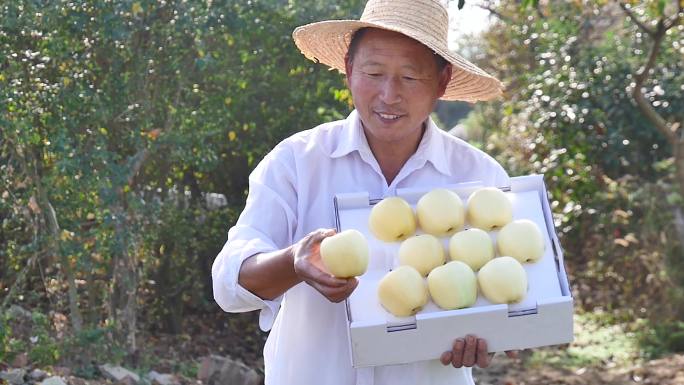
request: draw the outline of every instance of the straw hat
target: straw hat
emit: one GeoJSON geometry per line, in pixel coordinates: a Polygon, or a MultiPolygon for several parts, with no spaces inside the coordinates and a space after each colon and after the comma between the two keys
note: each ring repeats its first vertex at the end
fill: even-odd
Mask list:
{"type": "Polygon", "coordinates": [[[399,32],[420,42],[441,56],[453,65],[453,74],[442,99],[472,102],[491,99],[501,94],[503,86],[501,82],[473,64],[448,49],[447,39],[448,31],[448,15],[446,7],[437,0],[368,0],[360,20],[334,20],[318,22],[298,27],[293,33],[294,41],[303,54],[311,60],[318,61],[342,72],[346,69],[344,60],[353,33],[360,28],[371,27],[399,32]]]}

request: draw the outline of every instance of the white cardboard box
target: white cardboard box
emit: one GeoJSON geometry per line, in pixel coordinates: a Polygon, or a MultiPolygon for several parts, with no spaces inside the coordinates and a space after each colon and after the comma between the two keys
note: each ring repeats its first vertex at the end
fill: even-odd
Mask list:
{"type": "MultiPolygon", "coordinates": [[[[450,350],[454,339],[471,334],[487,339],[489,352],[522,349],[566,343],[573,341],[573,302],[563,262],[563,255],[557,238],[542,174],[511,178],[511,187],[503,188],[513,205],[513,219],[532,219],[542,230],[546,244],[544,256],[536,263],[523,265],[528,274],[529,290],[525,300],[516,304],[492,304],[480,295],[473,307],[456,310],[441,310],[432,301],[413,317],[396,317],[384,310],[378,301],[376,291],[379,280],[397,264],[396,257],[400,243],[388,243],[377,240],[369,233],[368,216],[372,207],[379,199],[371,200],[367,193],[340,194],[335,197],[335,208],[338,231],[354,228],[367,235],[371,254],[368,271],[359,278],[359,285],[346,301],[349,338],[353,367],[361,367],[407,363],[438,358],[445,351],[450,350]]],[[[396,194],[406,199],[414,208],[417,201],[428,190],[414,189],[402,189],[396,194]]],[[[444,187],[452,189],[466,202],[469,195],[481,185],[471,183],[444,187]]],[[[449,237],[443,237],[442,241],[447,251],[449,237]]],[[[495,241],[496,230],[489,234],[495,241]]]]}

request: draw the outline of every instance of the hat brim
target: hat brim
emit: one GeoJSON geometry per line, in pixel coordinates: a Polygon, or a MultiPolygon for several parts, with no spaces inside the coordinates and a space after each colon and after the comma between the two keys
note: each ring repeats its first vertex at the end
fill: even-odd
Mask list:
{"type": "Polygon", "coordinates": [[[420,36],[409,29],[400,28],[355,20],[331,20],[309,24],[296,28],[293,33],[295,43],[302,53],[311,60],[322,63],[343,73],[345,72],[345,66],[344,59],[354,32],[359,29],[367,27],[378,28],[401,33],[420,42],[452,64],[452,77],[446,88],[445,94],[439,99],[446,100],[459,100],[473,103],[479,101],[490,100],[502,94],[503,86],[501,82],[478,67],[441,44],[424,36],[420,36]]]}

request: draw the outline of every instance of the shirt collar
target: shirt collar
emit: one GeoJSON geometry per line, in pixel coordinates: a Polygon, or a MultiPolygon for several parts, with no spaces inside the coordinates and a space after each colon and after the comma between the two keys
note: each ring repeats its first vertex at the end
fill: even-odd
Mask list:
{"type": "MultiPolygon", "coordinates": [[[[430,117],[428,117],[426,130],[416,151],[408,161],[422,166],[428,161],[441,173],[449,176],[449,171],[445,152],[444,137],[445,133],[438,127],[430,117]]],[[[354,151],[358,151],[362,154],[372,155],[366,136],[365,136],[358,112],[355,110],[350,113],[344,124],[345,128],[344,133],[330,155],[333,158],[337,158],[342,157],[354,151]]]]}

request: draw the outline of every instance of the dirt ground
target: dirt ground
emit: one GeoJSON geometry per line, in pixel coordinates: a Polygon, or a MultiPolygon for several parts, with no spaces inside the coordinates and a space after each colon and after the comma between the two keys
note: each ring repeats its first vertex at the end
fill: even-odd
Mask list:
{"type": "Polygon", "coordinates": [[[684,385],[684,354],[675,354],[641,364],[630,364],[623,366],[590,367],[573,370],[547,365],[536,365],[526,366],[521,359],[511,360],[503,356],[497,356],[488,369],[475,369],[476,381],[478,385],[616,385],[637,384],[660,385],[684,385]]]}
{"type": "MultiPolygon", "coordinates": [[[[218,313],[194,317],[186,325],[184,334],[172,335],[149,332],[140,333],[139,340],[143,349],[136,367],[174,375],[182,385],[203,385],[197,379],[197,370],[203,357],[210,355],[226,356],[243,362],[263,374],[262,348],[266,335],[258,329],[256,314],[227,315],[218,313]]],[[[503,354],[496,355],[490,367],[483,369],[474,368],[477,385],[616,385],[637,384],[660,385],[684,385],[684,354],[671,354],[661,358],[644,362],[630,362],[626,360],[610,360],[581,367],[572,366],[562,359],[556,360],[534,359],[531,352],[525,350],[517,359],[510,359],[503,354]]],[[[69,385],[111,385],[111,381],[99,377],[87,379],[76,377],[74,368],[56,366],[52,368],[46,368],[48,373],[63,376],[69,385]]],[[[590,345],[587,339],[578,338],[574,345],[590,345]]],[[[26,369],[34,369],[32,363],[25,363],[26,369]]],[[[0,370],[7,369],[0,364],[0,370]]]]}

